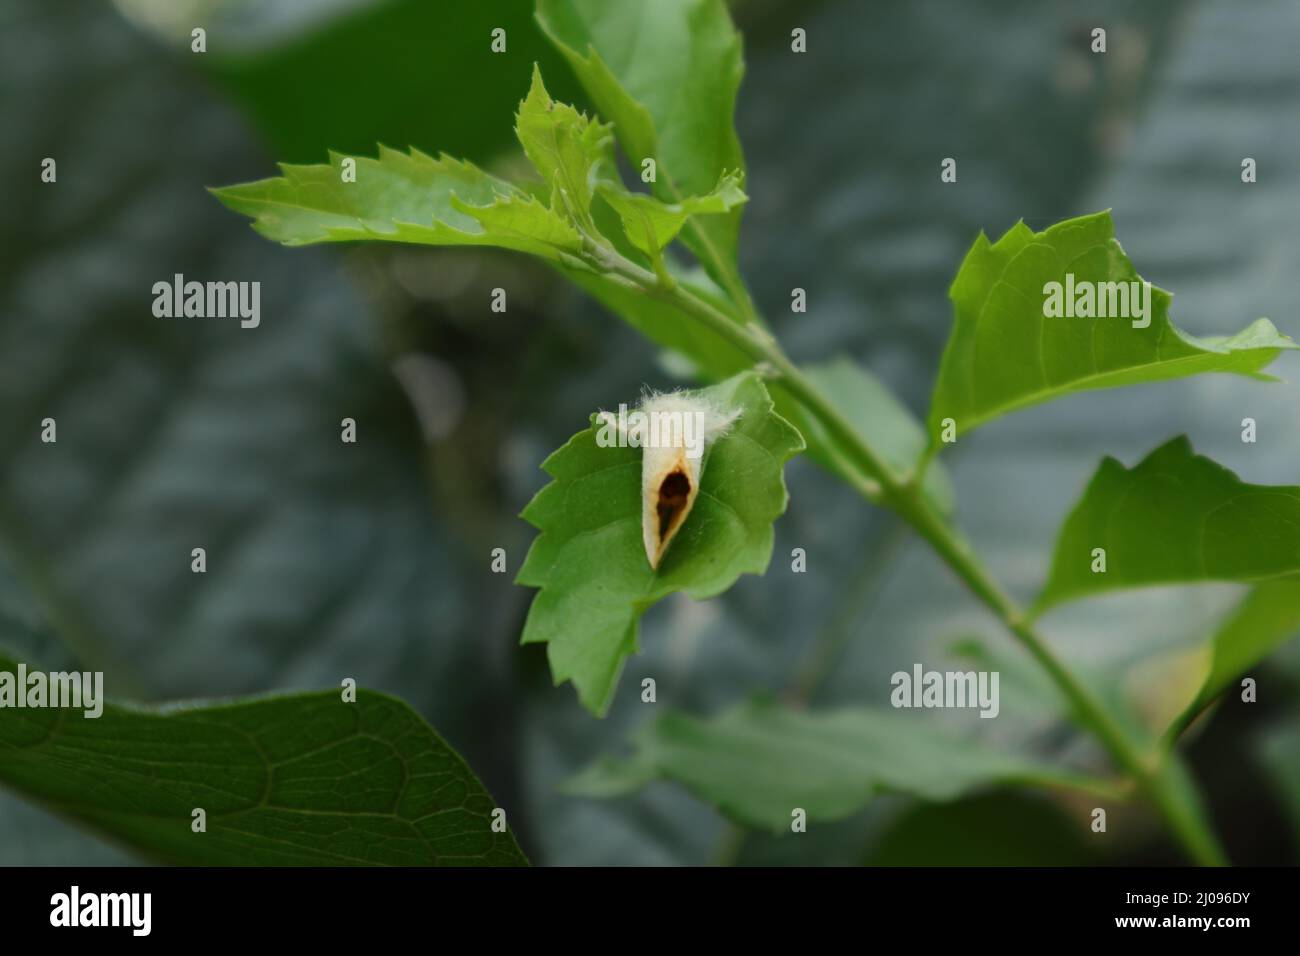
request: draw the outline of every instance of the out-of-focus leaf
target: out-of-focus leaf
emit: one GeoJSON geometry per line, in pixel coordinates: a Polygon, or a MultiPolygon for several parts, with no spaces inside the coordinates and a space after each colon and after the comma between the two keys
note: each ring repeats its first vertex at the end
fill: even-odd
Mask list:
{"type": "Polygon", "coordinates": [[[135,2],[138,6],[150,5],[169,20],[163,41],[188,66],[202,70],[217,91],[227,94],[256,128],[270,156],[283,161],[313,164],[331,149],[350,155],[365,155],[378,142],[435,153],[441,151],[485,165],[515,146],[508,122],[496,122],[511,115],[536,63],[548,78],[551,91],[569,102],[582,93],[564,59],[543,36],[535,21],[533,0],[318,0],[337,8],[313,24],[293,13],[294,0],[266,4],[224,0],[199,19],[184,13],[171,0],[135,2]],[[189,53],[191,29],[200,23],[208,29],[208,53],[195,57],[189,53]],[[495,30],[504,31],[505,53],[492,52],[495,30]]]}
{"type": "Polygon", "coordinates": [[[1262,582],[1253,589],[1216,633],[1213,640],[1212,668],[1199,695],[1199,703],[1204,704],[1221,694],[1233,681],[1290,639],[1300,634],[1300,576],[1262,582]]]}
{"type": "MultiPolygon", "coordinates": [[[[538,0],[537,16],[544,32],[566,57],[602,116],[613,123],[625,152],[639,173],[645,158],[656,159],[655,195],[669,204],[711,192],[725,172],[744,173],[744,159],[733,121],[736,97],[743,72],[741,41],[723,0],[662,0],[653,4],[611,3],[600,0],[538,0]]],[[[745,296],[735,259],[741,207],[727,213],[691,221],[682,238],[717,282],[734,298],[745,296]]]]}
{"type": "MultiPolygon", "coordinates": [[[[27,604],[21,616],[36,632],[18,646],[48,666],[102,669],[113,692],[136,699],[246,695],[273,689],[335,686],[344,675],[409,701],[437,725],[512,807],[500,742],[475,712],[487,699],[514,695],[484,634],[484,610],[510,584],[455,561],[450,511],[430,509],[420,432],[408,400],[393,377],[368,300],[351,286],[335,254],[271,247],[203,192],[204,184],[252,177],[264,161],[241,122],[180,64],[125,26],[108,5],[50,0],[36,5],[0,5],[0,109],[11,135],[59,159],[57,184],[25,174],[26,153],[0,155],[0,169],[15,186],[0,212],[0,551],[27,604]],[[150,313],[151,286],[180,272],[189,280],[260,282],[261,324],[249,330],[222,319],[162,319],[150,313]],[[58,443],[41,442],[41,420],[57,419],[58,443]],[[357,422],[357,444],[339,441],[344,416],[357,422]],[[192,548],[205,548],[207,573],[192,572],[192,548]],[[93,175],[76,157],[95,157],[93,175]]],[[[83,832],[33,807],[11,815],[17,796],[0,793],[0,863],[124,862],[83,832]]],[[[494,622],[506,641],[515,624],[494,622]]]]}
{"type": "Polygon", "coordinates": [[[1167,315],[1171,294],[1151,285],[1146,296],[1146,327],[1135,327],[1128,317],[1085,318],[1044,316],[1045,288],[1047,283],[1089,283],[1099,290],[1108,282],[1124,291],[1128,315],[1134,308],[1130,284],[1142,281],[1117,241],[1109,211],[1064,221],[1037,234],[1020,221],[993,245],[981,232],[949,290],[956,315],[932,400],[929,422],[932,436],[938,436],[944,418],[953,418],[961,434],[1001,415],[1081,390],[1109,388],[1212,372],[1231,372],[1255,376],[1283,350],[1297,347],[1266,319],[1259,319],[1234,336],[1197,339],[1174,326],[1167,315]]]}
{"type": "Polygon", "coordinates": [[[1071,820],[1061,809],[1038,795],[1006,790],[972,796],[944,805],[920,804],[909,808],[893,821],[873,846],[864,863],[875,866],[1075,866],[1097,863],[1099,855],[1085,840],[1086,829],[1079,820],[1071,820]]]}
{"type": "MultiPolygon", "coordinates": [[[[567,278],[656,345],[685,359],[696,376],[708,382],[717,382],[752,366],[752,359],[729,342],[666,302],[612,281],[604,275],[579,269],[563,269],[567,278]]],[[[703,281],[680,275],[678,281],[705,298],[711,295],[712,283],[696,271],[703,281]]]]}
{"type": "MultiPolygon", "coordinates": [[[[527,862],[511,833],[493,831],[494,801],[458,754],[402,700],[360,689],[354,702],[345,703],[337,691],[145,710],[106,704],[98,718],[56,707],[9,709],[0,723],[0,783],[164,862],[192,865],[523,865],[527,862]],[[193,830],[195,809],[206,812],[205,832],[193,830]]],[[[17,683],[18,664],[0,657],[0,670],[17,683]]]]}
{"type": "Polygon", "coordinates": [[[1295,838],[1300,841],[1300,720],[1293,714],[1288,722],[1273,727],[1255,742],[1256,757],[1263,765],[1274,785],[1279,801],[1288,814],[1295,838]]]}
{"type": "Polygon", "coordinates": [[[540,588],[531,605],[521,642],[546,642],[554,683],[572,680],[585,707],[600,715],[607,710],[625,659],[637,651],[638,618],[654,603],[678,590],[697,600],[714,596],[728,589],[742,573],[761,574],[766,570],[773,546],[773,522],[787,507],[783,464],[804,447],[797,431],[775,413],[763,383],[752,373],[745,373],[698,393],[714,407],[741,411],[738,421],[705,452],[698,499],[657,570],[650,567],[642,540],[642,451],[631,447],[599,447],[595,425],[576,435],[542,464],[553,480],[529,503],[522,516],[540,530],[517,577],[518,583],[540,588]]]}
{"type": "Polygon", "coordinates": [[[1040,611],[1061,603],[1117,589],[1210,581],[1256,581],[1300,572],[1300,487],[1250,485],[1210,459],[1196,455],[1186,437],[1177,438],[1158,448],[1130,470],[1109,456],[1104,460],[1058,535],[1050,576],[1036,604],[1040,611]],[[1092,571],[1102,560],[1094,551],[1104,549],[1105,571],[1092,571]]]}
{"type": "Polygon", "coordinates": [[[1171,679],[1167,661],[1158,683],[1146,680],[1143,684],[1149,694],[1151,686],[1171,685],[1181,690],[1180,698],[1173,701],[1157,727],[1166,737],[1166,743],[1172,745],[1177,738],[1172,734],[1180,731],[1244,674],[1283,644],[1300,634],[1300,575],[1261,582],[1251,590],[1217,629],[1208,644],[1184,652],[1174,660],[1175,668],[1181,661],[1184,680],[1171,679]]]}
{"type": "Polygon", "coordinates": [[[414,149],[408,154],[380,146],[378,159],[356,158],[356,182],[343,181],[341,164],[346,157],[332,153],[330,163],[306,166],[282,165],[283,176],[212,190],[229,208],[254,218],[254,228],[265,237],[292,246],[323,242],[375,240],[436,245],[485,245],[521,251],[552,260],[581,249],[581,237],[568,221],[519,189],[472,166],[444,156],[436,160],[414,149]]]}
{"type": "Polygon", "coordinates": [[[1066,786],[1084,782],[1068,771],[994,750],[946,730],[926,718],[895,711],[846,709],[814,714],[791,710],[769,702],[752,702],[706,720],[672,712],[642,726],[634,738],[635,751],[628,765],[608,757],[569,782],[570,792],[606,797],[635,790],[653,777],[673,780],[738,823],[775,832],[789,832],[794,809],[804,809],[810,821],[842,819],[860,810],[873,796],[888,792],[907,793],[932,801],[949,801],[977,789],[1005,782],[1037,786],[1066,786]]]}
{"type": "MultiPolygon", "coordinates": [[[[923,427],[906,406],[879,380],[849,358],[842,357],[805,367],[803,371],[855,427],[858,433],[898,474],[907,475],[917,468],[927,444],[923,427]]],[[[851,457],[819,424],[791,399],[779,401],[778,408],[798,426],[808,442],[810,457],[857,486],[863,482],[864,474],[851,457]]],[[[946,471],[937,461],[929,465],[923,486],[932,503],[941,514],[950,515],[955,507],[953,487],[946,471]]]]}

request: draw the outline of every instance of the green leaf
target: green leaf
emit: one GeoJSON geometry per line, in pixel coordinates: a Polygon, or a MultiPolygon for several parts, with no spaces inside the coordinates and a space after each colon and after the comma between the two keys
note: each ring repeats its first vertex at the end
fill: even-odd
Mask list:
{"type": "Polygon", "coordinates": [[[1212,667],[1200,694],[1199,703],[1204,704],[1217,697],[1240,676],[1280,646],[1300,633],[1300,576],[1262,582],[1252,590],[1217,631],[1212,642],[1212,667]]]}
{"type": "Polygon", "coordinates": [[[1211,372],[1231,372],[1266,379],[1258,373],[1283,350],[1297,347],[1266,319],[1259,319],[1232,337],[1194,338],[1173,325],[1167,314],[1171,294],[1152,285],[1148,299],[1149,326],[1137,329],[1128,318],[1050,318],[1043,315],[1047,282],[1065,283],[1067,272],[1077,283],[1125,283],[1142,281],[1115,238],[1109,212],[1064,221],[1038,234],[1019,222],[993,245],[981,234],[967,256],[949,292],[956,312],[932,401],[929,425],[932,436],[938,435],[943,418],[954,418],[959,432],[965,433],[1000,415],[1078,391],[1116,387],[1211,372]]]}
{"type": "MultiPolygon", "coordinates": [[[[403,701],[363,688],[354,703],[344,703],[338,690],[144,710],[107,703],[98,719],[65,708],[7,709],[0,723],[0,782],[57,812],[76,819],[160,861],[188,865],[525,865],[527,861],[510,833],[492,832],[494,801],[456,752],[403,701]],[[195,808],[206,810],[206,833],[191,831],[195,808]]],[[[17,664],[0,657],[0,671],[17,675],[17,664]]]]}
{"type": "MultiPolygon", "coordinates": [[[[612,122],[626,154],[639,173],[643,159],[656,159],[655,194],[669,204],[710,192],[726,171],[744,172],[744,159],[733,122],[736,96],[743,73],[741,42],[723,0],[661,0],[653,4],[610,3],[606,0],[538,0],[537,17],[544,32],[568,60],[602,117],[612,122]]],[[[735,207],[728,213],[690,222],[682,239],[717,282],[737,301],[748,300],[735,263],[741,208],[735,207]]]]}
{"type": "MultiPolygon", "coordinates": [[[[665,301],[611,280],[607,275],[586,270],[559,266],[566,277],[652,342],[683,357],[692,364],[697,375],[708,382],[717,382],[753,366],[753,360],[744,352],[700,323],[692,316],[677,309],[665,301]]],[[[712,283],[705,277],[702,283],[695,278],[676,275],[677,281],[705,299],[715,301],[712,283]]]]}
{"type": "MultiPolygon", "coordinates": [[[[269,154],[285,161],[311,163],[333,148],[347,154],[365,154],[377,142],[393,142],[485,162],[516,146],[509,124],[483,121],[508,116],[516,107],[535,61],[546,76],[554,76],[552,92],[569,100],[579,91],[575,80],[559,86],[569,67],[537,28],[530,0],[375,3],[371,0],[290,0],[286,3],[254,5],[218,0],[205,6],[204,23],[209,35],[223,38],[203,56],[178,66],[203,77],[206,96],[235,104],[242,123],[253,126],[269,154]],[[509,55],[485,58],[485,38],[499,27],[508,35],[509,55]]],[[[147,19],[162,27],[159,40],[168,48],[181,41],[188,48],[192,27],[176,16],[175,4],[137,3],[132,4],[131,28],[147,19]]]]}
{"type": "Polygon", "coordinates": [[[1250,742],[1255,762],[1259,764],[1272,789],[1279,808],[1285,812],[1295,837],[1300,841],[1300,722],[1293,711],[1285,722],[1266,728],[1259,737],[1250,742]]]}
{"type": "Polygon", "coordinates": [[[741,188],[739,174],[726,173],[712,191],[702,196],[690,196],[678,202],[665,203],[649,195],[631,192],[615,184],[605,182],[600,189],[601,195],[620,216],[626,235],[635,247],[653,259],[676,237],[684,225],[694,216],[725,214],[747,202],[748,198],[741,188]]]}
{"type": "Polygon", "coordinates": [[[569,105],[553,101],[546,90],[539,70],[535,67],[529,93],[520,105],[516,119],[516,134],[529,160],[552,189],[551,210],[595,231],[590,212],[593,195],[603,171],[615,174],[610,127],[587,117],[569,105]]]}
{"type": "MultiPolygon", "coordinates": [[[[882,382],[848,358],[842,357],[805,367],[804,373],[837,407],[858,433],[898,475],[908,475],[917,468],[926,449],[927,439],[922,425],[882,382]]],[[[853,484],[861,486],[864,480],[879,477],[865,474],[852,459],[850,453],[839,445],[812,416],[777,386],[778,409],[796,425],[805,437],[811,458],[853,484]]],[[[946,471],[937,460],[928,466],[923,485],[925,492],[940,514],[951,515],[955,507],[953,487],[946,471]]],[[[874,491],[869,497],[879,500],[874,491]]]]}
{"type": "Polygon", "coordinates": [[[705,452],[699,495],[686,521],[657,570],[651,570],[643,546],[641,524],[641,450],[598,446],[595,426],[576,435],[542,464],[553,479],[529,504],[521,515],[541,532],[532,545],[516,582],[541,589],[530,608],[521,643],[545,642],[555,684],[571,679],[584,706],[597,715],[607,712],[625,659],[637,651],[638,618],[655,602],[679,590],[700,601],[726,591],[742,573],[764,573],[773,547],[773,523],[787,505],[782,465],[804,447],[798,432],[773,411],[771,399],[756,374],[745,373],[697,393],[718,408],[740,409],[739,420],[705,452]]]}
{"type": "Polygon", "coordinates": [[[1164,727],[1166,744],[1172,745],[1180,732],[1227,690],[1241,676],[1283,644],[1300,634],[1300,575],[1265,581],[1253,587],[1217,630],[1205,650],[1187,661],[1196,668],[1192,691],[1181,699],[1182,711],[1164,727]]]}
{"type": "Polygon", "coordinates": [[[356,158],[356,182],[343,182],[342,155],[332,153],[329,165],[280,165],[284,176],[212,190],[225,205],[254,219],[254,229],[268,238],[292,246],[334,241],[375,240],[436,245],[486,245],[530,253],[553,261],[581,249],[581,236],[567,220],[519,189],[471,165],[444,156],[436,160],[416,150],[406,153],[380,146],[378,159],[356,158]]]}
{"type": "Polygon", "coordinates": [[[1094,865],[1101,861],[1099,848],[1088,842],[1087,832],[1062,807],[1038,794],[1009,790],[978,794],[947,804],[918,804],[910,807],[889,825],[863,862],[869,866],[1023,866],[1055,867],[1094,865]]]}
{"type": "Polygon", "coordinates": [[[1059,534],[1049,579],[1037,603],[1038,612],[1066,601],[1118,589],[1212,581],[1256,581],[1300,572],[1300,487],[1250,485],[1209,459],[1194,454],[1187,437],[1179,437],[1158,448],[1131,470],[1109,457],[1104,460],[1059,534]],[[1105,573],[1093,573],[1094,549],[1105,549],[1105,573]]]}
{"type": "Polygon", "coordinates": [[[804,808],[810,821],[832,821],[851,816],[875,796],[887,792],[910,794],[931,801],[950,801],[983,787],[1007,782],[1060,787],[1090,783],[1065,771],[1014,757],[954,734],[931,720],[899,711],[848,709],[817,713],[790,710],[765,700],[742,705],[707,720],[671,712],[642,726],[634,737],[635,752],[628,762],[608,758],[569,781],[567,792],[604,798],[633,791],[655,777],[675,781],[738,823],[779,833],[789,832],[794,808],[804,808]]]}

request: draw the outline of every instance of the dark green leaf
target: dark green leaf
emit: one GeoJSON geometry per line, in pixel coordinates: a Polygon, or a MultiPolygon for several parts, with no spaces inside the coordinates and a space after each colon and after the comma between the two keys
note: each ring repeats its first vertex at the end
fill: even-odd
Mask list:
{"type": "MultiPolygon", "coordinates": [[[[190,865],[523,865],[527,862],[511,834],[492,831],[493,800],[456,752],[404,702],[380,693],[359,689],[355,703],[345,703],[336,691],[144,709],[107,704],[98,718],[83,717],[83,711],[51,708],[6,710],[0,722],[0,782],[59,813],[70,816],[160,861],[190,865]],[[206,833],[192,831],[194,809],[206,811],[206,833]]],[[[17,665],[0,657],[0,671],[17,675],[17,665]]]]}
{"type": "Polygon", "coordinates": [[[1086,841],[1087,827],[1038,794],[1026,794],[1008,790],[968,797],[947,805],[920,804],[909,808],[890,825],[869,854],[866,866],[1077,866],[1097,863],[1098,852],[1086,841]]]}

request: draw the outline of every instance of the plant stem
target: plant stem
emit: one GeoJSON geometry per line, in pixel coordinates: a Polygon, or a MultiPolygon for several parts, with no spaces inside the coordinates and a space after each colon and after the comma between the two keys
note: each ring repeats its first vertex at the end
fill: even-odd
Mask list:
{"type": "Polygon", "coordinates": [[[770,365],[787,389],[840,446],[852,454],[861,469],[880,483],[880,500],[907,521],[969,588],[1001,621],[1014,638],[1025,647],[1056,685],[1081,723],[1092,731],[1119,766],[1129,773],[1164,818],[1171,831],[1194,860],[1203,865],[1223,865],[1227,859],[1203,817],[1193,788],[1175,754],[1162,761],[1157,753],[1147,756],[1092,694],[1059,659],[1035,629],[1026,613],[1001,587],[966,543],[939,514],[920,490],[924,471],[901,475],[888,465],[826,396],[789,359],[773,337],[756,321],[741,324],[682,285],[666,287],[657,276],[605,247],[588,248],[602,269],[611,271],[691,317],[759,363],[770,365]]]}

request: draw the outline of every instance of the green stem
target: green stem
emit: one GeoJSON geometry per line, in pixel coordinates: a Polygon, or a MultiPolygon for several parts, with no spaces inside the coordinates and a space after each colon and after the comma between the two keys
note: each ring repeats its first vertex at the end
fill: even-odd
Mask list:
{"type": "Polygon", "coordinates": [[[693,318],[755,360],[771,367],[790,393],[813,415],[840,446],[853,454],[862,470],[880,483],[880,500],[906,520],[1030,653],[1062,693],[1080,722],[1090,728],[1118,765],[1128,772],[1154,805],[1192,858],[1201,865],[1224,865],[1226,857],[1200,811],[1191,785],[1175,755],[1165,761],[1144,754],[1090,691],[1065,666],[1036,631],[1024,610],[1004,591],[967,544],[935,510],[920,490],[923,471],[901,476],[882,459],[819,388],[790,361],[773,337],[756,320],[741,324],[683,286],[665,287],[657,277],[605,247],[587,249],[602,268],[614,273],[693,318]]]}

